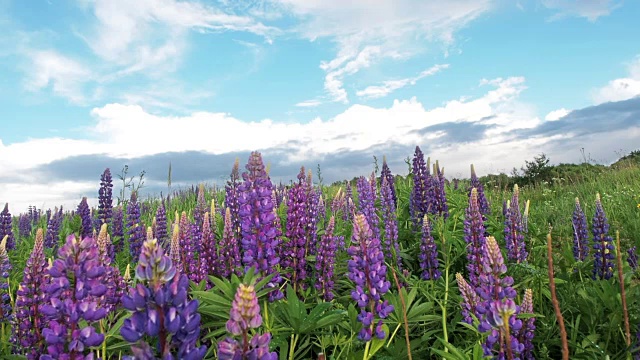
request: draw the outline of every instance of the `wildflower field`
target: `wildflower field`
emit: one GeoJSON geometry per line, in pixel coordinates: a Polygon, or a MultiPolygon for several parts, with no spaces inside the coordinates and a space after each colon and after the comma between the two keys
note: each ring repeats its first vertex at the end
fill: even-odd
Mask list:
{"type": "Polygon", "coordinates": [[[328,185],[316,180],[311,172],[302,168],[296,179],[284,185],[271,182],[262,154],[254,152],[242,163],[229,164],[230,177],[224,187],[201,185],[168,193],[165,197],[142,199],[131,188],[115,189],[110,169],[95,176],[99,207],[91,209],[85,197],[75,209],[12,209],[8,203],[0,215],[1,322],[0,359],[292,359],[639,359],[640,294],[637,247],[640,242],[640,167],[637,162],[570,173],[543,181],[520,183],[507,177],[477,177],[471,165],[469,179],[446,179],[442,165],[431,161],[417,148],[406,168],[393,175],[385,161],[358,179],[328,185]]]}

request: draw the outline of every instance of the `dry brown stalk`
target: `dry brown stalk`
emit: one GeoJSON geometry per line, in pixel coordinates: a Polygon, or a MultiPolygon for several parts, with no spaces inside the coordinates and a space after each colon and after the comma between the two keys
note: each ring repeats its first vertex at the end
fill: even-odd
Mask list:
{"type": "Polygon", "coordinates": [[[567,337],[567,333],[565,328],[564,321],[560,308],[556,293],[556,290],[554,278],[552,244],[552,239],[550,231],[547,236],[547,248],[548,270],[549,282],[552,299],[552,303],[554,308],[556,317],[559,324],[560,330],[561,339],[562,347],[562,360],[569,360],[569,351],[567,337]]]}
{"type": "Polygon", "coordinates": [[[405,332],[405,337],[408,354],[408,360],[412,360],[409,332],[406,305],[396,273],[395,268],[391,267],[395,283],[398,289],[398,292],[400,299],[402,307],[403,316],[405,332]]]}
{"type": "Polygon", "coordinates": [[[618,276],[620,284],[622,304],[623,310],[625,330],[627,348],[631,345],[631,339],[629,319],[628,310],[626,300],[626,295],[624,283],[622,262],[621,258],[620,243],[620,237],[618,229],[616,232],[616,253],[618,272],[618,276]]]}

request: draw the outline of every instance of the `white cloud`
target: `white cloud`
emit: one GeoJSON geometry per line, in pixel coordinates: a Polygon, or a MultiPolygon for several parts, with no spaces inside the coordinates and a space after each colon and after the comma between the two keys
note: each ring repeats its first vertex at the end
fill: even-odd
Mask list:
{"type": "Polygon", "coordinates": [[[29,52],[30,66],[26,69],[27,75],[25,82],[25,89],[35,92],[51,86],[53,93],[66,98],[75,103],[83,103],[86,99],[84,92],[84,84],[92,79],[93,74],[88,67],[81,63],[52,50],[46,51],[37,51],[29,52]]]}
{"type": "Polygon", "coordinates": [[[165,66],[173,67],[186,49],[187,35],[190,30],[205,32],[239,31],[252,33],[262,36],[271,42],[271,37],[278,33],[277,29],[263,25],[250,17],[224,13],[220,10],[200,3],[171,0],[141,0],[137,1],[119,0],[99,0],[91,3],[97,22],[92,36],[87,37],[81,35],[96,54],[108,61],[125,67],[124,73],[135,72],[165,66]]]}
{"type": "Polygon", "coordinates": [[[433,75],[450,66],[447,64],[437,64],[430,68],[423,71],[417,76],[408,78],[384,81],[382,85],[374,86],[369,86],[362,90],[356,92],[357,96],[368,98],[378,98],[386,96],[394,91],[402,88],[408,85],[415,85],[417,81],[418,81],[425,77],[433,75]]]}
{"type": "Polygon", "coordinates": [[[593,101],[597,104],[608,102],[627,100],[635,97],[640,96],[640,56],[637,56],[632,63],[628,64],[628,77],[611,80],[608,84],[601,88],[594,90],[592,95],[593,101]]]}
{"type": "Polygon", "coordinates": [[[412,0],[381,0],[373,2],[365,0],[348,1],[334,0],[272,0],[285,8],[288,12],[304,20],[295,30],[304,37],[313,41],[320,38],[328,38],[337,44],[336,58],[321,63],[321,68],[326,72],[324,84],[325,90],[332,100],[345,103],[349,101],[347,92],[344,86],[344,79],[384,59],[405,59],[424,51],[426,45],[437,41],[449,46],[453,41],[455,32],[492,8],[492,0],[460,0],[444,2],[435,0],[416,1],[412,0]]]}
{"type": "MultiPolygon", "coordinates": [[[[450,176],[467,176],[468,163],[474,162],[479,173],[491,171],[507,171],[529,157],[532,147],[549,154],[555,160],[572,161],[570,148],[554,152],[560,146],[576,146],[587,141],[570,133],[550,136],[534,135],[525,137],[517,136],[513,131],[525,131],[546,124],[536,114],[532,106],[518,101],[520,93],[526,89],[524,77],[510,77],[480,81],[481,86],[491,88],[478,98],[452,100],[429,110],[414,98],[406,100],[395,100],[391,106],[380,108],[362,105],[353,105],[330,120],[317,118],[305,123],[285,123],[266,119],[255,122],[244,122],[227,113],[198,112],[183,116],[157,116],[140,106],[114,103],[92,109],[93,123],[87,130],[90,140],[76,140],[61,138],[33,139],[21,143],[3,144],[0,140],[0,167],[5,177],[0,182],[0,200],[23,205],[34,204],[75,206],[79,200],[79,192],[85,193],[90,185],[79,182],[77,189],[73,186],[76,182],[53,182],[39,173],[38,166],[73,156],[84,155],[103,155],[131,159],[170,152],[200,151],[212,154],[224,154],[232,152],[246,152],[257,149],[285,149],[283,162],[303,162],[339,153],[343,154],[375,148],[382,152],[387,146],[428,145],[431,159],[439,159],[450,176]],[[455,138],[464,134],[464,144],[455,138]],[[7,174],[19,174],[12,178],[7,174]]],[[[640,130],[631,127],[614,145],[631,144],[640,130]]],[[[595,140],[589,139],[590,149],[603,149],[595,140]]],[[[598,138],[608,142],[611,137],[600,134],[598,138]]],[[[97,185],[92,183],[93,192],[97,185]]]]}
{"type": "Polygon", "coordinates": [[[570,110],[568,110],[564,108],[559,108],[561,109],[554,110],[550,112],[545,116],[545,120],[548,121],[556,121],[570,113],[570,110]]]}
{"type": "Polygon", "coordinates": [[[543,6],[553,10],[557,10],[557,13],[550,18],[550,20],[556,20],[570,16],[582,17],[586,18],[591,22],[595,21],[600,17],[609,15],[613,10],[622,5],[622,2],[614,0],[541,0],[543,6]]]}
{"type": "Polygon", "coordinates": [[[313,100],[306,100],[295,104],[296,107],[316,107],[322,104],[322,101],[315,99],[311,99],[313,100]]]}
{"type": "MultiPolygon", "coordinates": [[[[37,166],[72,156],[92,154],[104,154],[115,157],[131,158],[168,152],[199,151],[217,154],[258,149],[289,148],[287,161],[298,161],[333,154],[337,151],[361,151],[380,144],[418,144],[429,142],[447,135],[447,130],[439,129],[420,135],[424,128],[440,124],[461,122],[478,123],[492,126],[490,143],[497,144],[510,141],[507,132],[515,128],[530,128],[539,122],[526,107],[515,100],[524,87],[522,77],[487,80],[484,85],[494,87],[478,99],[454,100],[432,109],[426,109],[414,98],[407,100],[395,100],[389,108],[377,108],[361,105],[354,105],[332,119],[324,120],[317,118],[307,123],[282,123],[267,119],[257,122],[244,122],[226,113],[199,112],[179,117],[153,115],[140,106],[115,103],[92,109],[94,123],[86,131],[92,137],[86,141],[61,138],[35,139],[13,144],[0,144],[0,165],[7,174],[17,173],[25,175],[27,181],[5,182],[0,191],[0,198],[13,202],[39,203],[42,193],[14,192],[18,183],[24,186],[35,181],[47,183],[47,179],[38,178],[37,166]],[[238,134],[242,134],[242,141],[238,141],[238,134]]],[[[445,159],[446,150],[455,144],[444,144],[436,152],[445,159]]],[[[514,153],[511,157],[520,161],[522,154],[514,153]]],[[[490,141],[478,139],[480,144],[490,141]]]]}

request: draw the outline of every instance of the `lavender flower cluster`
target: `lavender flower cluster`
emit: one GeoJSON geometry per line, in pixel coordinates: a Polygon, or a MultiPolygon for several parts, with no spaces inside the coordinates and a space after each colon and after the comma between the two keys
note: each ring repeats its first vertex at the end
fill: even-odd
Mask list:
{"type": "Polygon", "coordinates": [[[382,295],[389,291],[390,283],[386,279],[387,268],[384,264],[384,258],[379,239],[375,237],[367,222],[365,214],[359,213],[354,217],[353,244],[347,251],[351,258],[348,263],[348,278],[356,285],[351,294],[352,298],[361,310],[357,318],[362,326],[357,338],[363,341],[370,341],[373,335],[380,339],[384,339],[386,335],[382,327],[382,319],[386,318],[394,308],[386,300],[382,301],[382,295]],[[379,321],[374,322],[376,315],[379,321]]]}

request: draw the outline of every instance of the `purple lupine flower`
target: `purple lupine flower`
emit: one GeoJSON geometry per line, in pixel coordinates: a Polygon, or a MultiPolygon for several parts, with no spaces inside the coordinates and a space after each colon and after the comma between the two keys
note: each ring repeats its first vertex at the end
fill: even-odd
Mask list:
{"type": "Polygon", "coordinates": [[[511,298],[505,298],[504,299],[491,301],[489,305],[489,310],[486,315],[486,323],[490,325],[492,333],[489,335],[488,342],[495,341],[499,342],[500,346],[497,352],[497,358],[502,359],[511,359],[520,358],[519,356],[524,350],[524,345],[520,343],[516,337],[511,334],[518,333],[522,330],[522,321],[516,318],[519,308],[511,298]]]}
{"type": "Polygon", "coordinates": [[[441,273],[439,269],[438,253],[437,246],[431,234],[431,225],[426,214],[423,219],[422,230],[422,235],[419,258],[420,262],[420,268],[422,272],[421,277],[424,280],[436,280],[441,277],[441,273]]]}
{"type": "Polygon", "coordinates": [[[346,197],[345,198],[345,194],[342,190],[342,187],[340,187],[334,196],[334,197],[330,205],[330,210],[332,215],[336,216],[338,213],[344,209],[346,197]]]}
{"type": "Polygon", "coordinates": [[[191,260],[187,256],[187,252],[193,252],[191,243],[192,241],[191,223],[189,221],[186,211],[183,211],[179,218],[179,247],[180,261],[181,267],[178,267],[178,264],[175,264],[177,272],[188,275],[191,260]]]}
{"type": "Polygon", "coordinates": [[[41,306],[48,301],[48,292],[46,291],[49,281],[47,270],[48,265],[43,252],[44,241],[43,230],[37,229],[34,246],[30,256],[26,263],[24,271],[23,279],[17,291],[16,301],[15,299],[14,321],[12,325],[12,333],[10,341],[13,345],[14,353],[18,353],[26,355],[28,360],[37,359],[39,355],[45,352],[45,345],[42,330],[46,324],[44,315],[40,310],[41,306]]]}
{"type": "Polygon", "coordinates": [[[627,261],[629,265],[633,270],[634,271],[636,271],[638,267],[638,258],[637,249],[635,245],[627,250],[628,258],[627,256],[627,261]]]}
{"type": "Polygon", "coordinates": [[[402,270],[402,260],[400,256],[400,250],[398,242],[398,225],[395,202],[394,201],[392,184],[388,180],[389,176],[384,176],[382,180],[380,191],[381,195],[382,219],[384,224],[385,254],[390,263],[395,263],[400,271],[402,270]]]}
{"type": "Polygon", "coordinates": [[[97,240],[98,254],[98,258],[99,264],[105,268],[105,272],[101,278],[103,283],[107,289],[105,293],[99,301],[99,303],[105,310],[107,314],[113,311],[120,305],[121,297],[125,294],[126,284],[117,267],[112,266],[113,260],[110,255],[113,245],[107,232],[107,225],[105,222],[101,227],[97,240]]]}
{"type": "Polygon", "coordinates": [[[485,240],[485,227],[479,207],[478,196],[478,189],[472,188],[469,199],[469,205],[465,212],[464,229],[464,238],[467,245],[467,268],[469,280],[472,287],[478,286],[478,278],[482,271],[482,257],[485,240]]]}
{"type": "MultiPolygon", "coordinates": [[[[219,262],[217,252],[217,246],[214,233],[212,232],[211,228],[209,212],[205,212],[203,220],[202,231],[202,248],[199,256],[200,260],[199,276],[198,281],[206,280],[206,288],[208,289],[213,286],[208,279],[208,275],[214,275],[218,272],[217,265],[219,262]]],[[[226,261],[227,259],[222,260],[226,261]]]]}
{"type": "Polygon", "coordinates": [[[188,265],[188,274],[189,279],[197,283],[201,281],[199,273],[200,265],[201,258],[200,260],[199,252],[201,248],[202,235],[201,231],[202,229],[197,226],[195,222],[190,224],[191,236],[191,247],[187,249],[186,255],[189,260],[188,265]]]}
{"type": "Polygon", "coordinates": [[[58,211],[57,207],[48,221],[47,228],[44,241],[44,246],[47,248],[53,248],[57,245],[59,237],[59,233],[63,218],[62,207],[58,211]]]}
{"type": "Polygon", "coordinates": [[[389,291],[390,283],[386,279],[386,268],[380,242],[374,235],[368,224],[364,214],[358,212],[354,219],[352,240],[354,244],[347,251],[351,258],[348,263],[348,278],[356,285],[351,294],[352,298],[357,304],[360,309],[360,313],[357,318],[363,324],[357,338],[365,342],[370,341],[375,332],[376,338],[385,339],[385,334],[381,327],[383,319],[393,310],[393,306],[389,304],[387,300],[382,301],[381,296],[389,291]],[[377,324],[373,324],[376,314],[379,319],[377,324]]]}
{"type": "Polygon", "coordinates": [[[0,237],[3,238],[7,235],[7,250],[13,250],[15,247],[15,240],[12,228],[12,217],[9,211],[8,203],[6,203],[4,208],[0,215],[0,237]]]}
{"type": "Polygon", "coordinates": [[[112,216],[113,210],[113,200],[112,191],[113,185],[112,180],[112,176],[109,168],[106,168],[101,176],[101,179],[99,191],[99,196],[98,217],[100,220],[100,224],[107,224],[111,223],[112,216]]]}
{"type": "Polygon", "coordinates": [[[12,268],[6,248],[6,243],[8,239],[8,235],[5,235],[0,243],[0,323],[8,322],[13,319],[11,301],[9,290],[9,276],[12,268]]]}
{"type": "Polygon", "coordinates": [[[334,273],[335,261],[338,238],[334,235],[335,223],[335,217],[331,216],[325,230],[325,232],[322,236],[320,241],[319,248],[316,258],[316,262],[315,266],[317,274],[317,278],[315,286],[322,298],[326,301],[331,301],[334,297],[333,291],[334,283],[334,273]]]}
{"type": "Polygon", "coordinates": [[[375,238],[380,239],[379,219],[375,207],[375,197],[376,199],[375,191],[370,182],[364,177],[358,178],[356,186],[358,194],[358,212],[362,213],[365,217],[369,226],[372,231],[375,238]]]}
{"type": "Polygon", "coordinates": [[[575,201],[575,207],[572,218],[573,231],[573,254],[576,261],[585,261],[589,253],[589,244],[588,229],[586,217],[580,205],[579,199],[576,196],[575,201]]]}
{"type": "Polygon", "coordinates": [[[201,229],[202,228],[202,224],[204,220],[204,214],[208,211],[208,207],[205,196],[205,187],[202,182],[198,187],[197,197],[196,202],[196,206],[193,212],[194,221],[197,227],[201,229]]]}
{"type": "Polygon", "coordinates": [[[343,215],[343,219],[345,223],[350,222],[352,220],[355,208],[355,205],[353,199],[353,194],[351,182],[345,180],[345,199],[343,215]]]}
{"type": "Polygon", "coordinates": [[[115,254],[120,253],[124,248],[124,212],[122,206],[119,206],[113,209],[112,227],[111,228],[112,241],[115,243],[114,248],[114,254],[111,254],[111,258],[115,260],[115,254]]]}
{"type": "Polygon", "coordinates": [[[137,196],[136,192],[131,192],[130,200],[127,206],[127,224],[129,239],[130,254],[133,262],[137,262],[140,254],[140,249],[145,238],[145,230],[141,220],[140,206],[137,200],[137,196]]]}
{"type": "Polygon", "coordinates": [[[264,276],[275,274],[267,286],[274,289],[269,295],[271,301],[277,300],[285,296],[280,289],[281,278],[277,269],[280,262],[280,257],[276,251],[280,241],[276,235],[274,207],[272,199],[272,184],[265,170],[261,154],[253,151],[246,166],[247,172],[243,173],[244,182],[238,187],[239,216],[241,220],[241,227],[243,256],[242,260],[246,270],[252,266],[264,276]]]}
{"type": "Polygon", "coordinates": [[[308,236],[308,228],[310,221],[309,207],[310,203],[308,200],[309,193],[305,179],[305,170],[302,166],[297,176],[298,182],[293,185],[289,190],[287,198],[287,211],[286,234],[289,241],[283,245],[283,257],[281,265],[285,268],[291,269],[291,281],[294,291],[300,289],[304,290],[306,286],[305,282],[307,278],[306,255],[308,236]]]}
{"type": "Polygon", "coordinates": [[[80,216],[81,221],[82,225],[80,235],[82,237],[88,237],[92,236],[93,231],[93,227],[91,215],[91,211],[87,201],[87,197],[83,197],[77,208],[76,214],[80,216]]]}
{"type": "Polygon", "coordinates": [[[476,174],[473,163],[471,166],[471,182],[470,186],[468,190],[470,195],[471,189],[476,188],[478,193],[478,202],[481,214],[486,215],[490,215],[490,207],[486,197],[484,193],[484,189],[483,185],[479,180],[476,174]]]}
{"type": "Polygon", "coordinates": [[[516,183],[514,187],[512,198],[507,211],[505,222],[504,233],[508,259],[520,263],[526,260],[528,254],[524,238],[521,213],[519,202],[519,189],[516,183]]]}
{"type": "Polygon", "coordinates": [[[600,280],[605,279],[609,279],[613,276],[614,264],[614,249],[612,237],[608,234],[609,228],[608,221],[601,202],[600,194],[596,194],[596,208],[594,216],[592,220],[593,247],[594,249],[594,258],[593,279],[599,278],[600,280]]]}
{"type": "MultiPolygon", "coordinates": [[[[315,255],[317,248],[317,229],[320,213],[320,208],[322,205],[323,211],[322,215],[324,218],[324,204],[320,205],[321,198],[321,194],[320,190],[316,191],[313,186],[312,179],[312,173],[309,171],[306,184],[306,188],[307,194],[306,199],[308,203],[306,207],[307,214],[306,216],[308,223],[305,229],[306,234],[305,253],[305,257],[309,255],[315,255]]],[[[310,264],[307,269],[308,273],[312,271],[310,264]]]]}
{"type": "MultiPolygon", "coordinates": [[[[500,248],[494,237],[486,237],[482,259],[483,265],[482,272],[479,278],[479,285],[476,290],[481,302],[475,307],[481,323],[478,328],[480,332],[491,332],[483,346],[485,356],[495,355],[494,350],[496,344],[498,344],[498,356],[504,356],[503,352],[506,347],[506,341],[509,341],[514,352],[520,353],[523,349],[516,338],[509,331],[519,331],[523,322],[511,314],[506,322],[497,323],[500,319],[504,319],[505,311],[510,305],[509,301],[513,302],[517,294],[512,286],[514,282],[511,276],[503,276],[507,270],[500,248]],[[504,323],[508,323],[509,329],[505,330],[504,323]]],[[[518,314],[518,308],[515,313],[518,314]]]]}
{"type": "Polygon", "coordinates": [[[240,206],[238,200],[239,192],[239,188],[241,184],[239,170],[239,159],[236,158],[230,177],[230,179],[225,186],[225,199],[224,206],[230,210],[231,214],[232,229],[236,239],[240,239],[241,233],[241,226],[239,214],[239,208],[240,206]]]}
{"type": "Polygon", "coordinates": [[[167,221],[166,210],[164,204],[164,200],[162,200],[157,209],[155,218],[156,224],[155,236],[161,244],[167,245],[166,244],[168,240],[167,225],[167,221]]]}
{"type": "Polygon", "coordinates": [[[28,218],[30,223],[33,225],[37,225],[37,224],[39,217],[39,212],[36,206],[29,205],[27,214],[25,214],[28,218]]]}
{"type": "Polygon", "coordinates": [[[445,189],[445,184],[444,169],[440,169],[437,160],[433,167],[433,176],[430,177],[429,188],[429,193],[433,195],[431,195],[432,204],[429,212],[432,214],[436,214],[443,217],[445,219],[447,219],[449,215],[445,189]]]}
{"type": "MultiPolygon", "coordinates": [[[[519,343],[523,345],[524,348],[521,354],[522,359],[530,360],[534,360],[533,351],[533,345],[532,341],[534,337],[534,333],[536,328],[535,323],[535,317],[530,317],[530,318],[523,320],[523,325],[519,332],[516,335],[519,343]]],[[[531,289],[525,289],[525,293],[520,308],[520,313],[533,314],[533,294],[531,289]]]]}
{"type": "Polygon", "coordinates": [[[223,235],[219,245],[219,251],[217,276],[228,278],[232,273],[237,272],[240,267],[240,256],[237,239],[233,228],[231,209],[227,207],[225,211],[223,235]]]}
{"type": "Polygon", "coordinates": [[[133,313],[125,320],[120,330],[120,334],[126,341],[137,344],[132,346],[132,352],[137,353],[148,353],[152,350],[148,345],[148,341],[158,344],[155,348],[163,359],[191,359],[196,360],[203,359],[207,349],[204,344],[198,348],[196,344],[200,335],[200,316],[197,311],[198,305],[198,300],[189,300],[187,296],[189,281],[185,274],[179,274],[174,267],[170,258],[164,254],[161,246],[154,239],[145,241],[142,246],[138,264],[135,271],[138,282],[135,288],[130,289],[129,293],[122,298],[123,307],[133,313]]]}
{"type": "Polygon", "coordinates": [[[459,188],[459,182],[460,180],[456,178],[454,178],[453,181],[454,186],[454,190],[458,190],[459,188]]]}
{"type": "Polygon", "coordinates": [[[415,227],[417,227],[421,222],[423,218],[431,209],[431,200],[429,196],[430,178],[429,168],[424,159],[424,156],[419,146],[416,146],[414,157],[412,161],[412,170],[413,186],[410,198],[410,215],[413,221],[415,227]]]}
{"type": "Polygon", "coordinates": [[[397,197],[395,187],[395,181],[394,177],[391,172],[386,161],[386,156],[383,156],[383,161],[380,178],[380,183],[381,185],[386,178],[386,180],[390,189],[391,197],[393,200],[394,208],[397,208],[397,197]]]}
{"type": "Polygon", "coordinates": [[[235,336],[239,336],[241,340],[237,341],[230,336],[218,343],[218,358],[221,360],[254,359],[259,360],[277,360],[278,356],[276,352],[269,352],[269,345],[271,338],[270,333],[261,334],[255,334],[250,338],[249,329],[258,329],[262,324],[262,318],[260,314],[260,309],[254,287],[249,285],[240,284],[235,295],[230,312],[230,318],[226,324],[226,328],[228,332],[235,336]]]}
{"type": "Polygon", "coordinates": [[[31,216],[28,214],[21,214],[19,215],[18,224],[18,231],[19,237],[24,238],[28,238],[31,234],[32,227],[31,216]]]}
{"type": "Polygon", "coordinates": [[[466,281],[460,273],[456,273],[456,279],[458,286],[462,298],[461,309],[462,307],[461,313],[463,317],[463,321],[469,324],[473,324],[473,319],[472,315],[478,317],[478,314],[476,310],[477,307],[480,302],[480,299],[477,294],[474,288],[468,283],[466,281]]]}
{"type": "Polygon", "coordinates": [[[104,340],[104,334],[97,333],[92,323],[99,321],[107,315],[106,309],[98,304],[100,299],[107,291],[107,287],[102,283],[105,268],[100,262],[96,241],[93,237],[77,238],[73,234],[67,237],[66,242],[59,250],[58,257],[53,263],[49,270],[51,278],[51,283],[46,289],[51,299],[41,307],[41,311],[46,315],[49,320],[48,326],[43,329],[42,333],[48,345],[47,349],[48,355],[44,355],[39,358],[45,360],[65,358],[74,359],[82,359],[89,348],[99,346],[104,340]],[[83,327],[80,321],[86,321],[83,327]]]}

